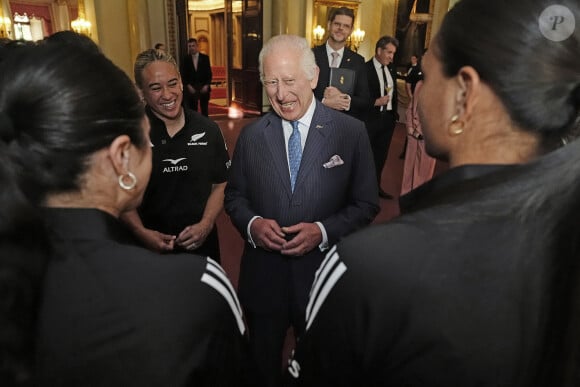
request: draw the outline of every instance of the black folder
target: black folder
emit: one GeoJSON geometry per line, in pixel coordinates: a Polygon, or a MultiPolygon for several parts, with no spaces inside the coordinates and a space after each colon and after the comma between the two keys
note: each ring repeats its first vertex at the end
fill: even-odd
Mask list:
{"type": "Polygon", "coordinates": [[[329,86],[333,86],[340,90],[343,93],[347,94],[352,95],[354,91],[355,79],[356,75],[355,71],[351,69],[341,68],[330,68],[330,79],[329,86]]]}

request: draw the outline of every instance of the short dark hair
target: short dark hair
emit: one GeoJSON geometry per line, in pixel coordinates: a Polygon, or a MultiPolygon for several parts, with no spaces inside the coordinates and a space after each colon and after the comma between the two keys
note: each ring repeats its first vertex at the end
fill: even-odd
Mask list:
{"type": "Polygon", "coordinates": [[[340,7],[332,10],[329,16],[328,21],[330,22],[334,21],[335,17],[338,15],[343,15],[351,17],[353,22],[354,22],[355,17],[353,9],[346,7],[340,7]]]}
{"type": "Polygon", "coordinates": [[[386,35],[379,38],[376,43],[375,50],[379,48],[385,48],[389,43],[394,45],[395,47],[399,47],[399,40],[394,37],[387,35],[386,35]]]}
{"type": "Polygon", "coordinates": [[[197,43],[197,39],[195,38],[189,38],[187,42],[190,43],[194,42],[197,43]]]}

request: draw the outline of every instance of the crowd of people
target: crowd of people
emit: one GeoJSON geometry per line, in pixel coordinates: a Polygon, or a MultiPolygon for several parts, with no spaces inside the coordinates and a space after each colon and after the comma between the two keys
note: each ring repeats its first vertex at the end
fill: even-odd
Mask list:
{"type": "Polygon", "coordinates": [[[521,0],[461,0],[445,16],[427,52],[414,56],[407,72],[406,157],[399,217],[382,224],[370,225],[379,210],[379,200],[394,197],[381,189],[381,173],[398,116],[397,73],[392,64],[400,43],[390,35],[378,38],[370,61],[346,47],[355,19],[351,9],[337,7],[328,18],[328,41],[314,48],[299,35],[276,35],[264,43],[259,56],[260,79],[272,110],[243,128],[230,161],[220,127],[203,112],[210,85],[194,77],[207,63],[194,38],[188,42],[189,52],[179,65],[162,44],[136,55],[133,80],[107,58],[90,38],[65,30],[35,44],[5,41],[0,46],[0,382],[1,386],[477,386],[580,386],[580,306],[580,236],[576,225],[580,209],[580,66],[580,4],[575,0],[521,0]],[[215,219],[224,208],[245,242],[237,290],[221,266],[215,219]],[[297,338],[290,359],[284,359],[282,350],[290,327],[297,338]],[[349,90],[332,83],[334,70],[353,80],[349,90]],[[447,162],[449,169],[432,178],[435,159],[447,162]]]}

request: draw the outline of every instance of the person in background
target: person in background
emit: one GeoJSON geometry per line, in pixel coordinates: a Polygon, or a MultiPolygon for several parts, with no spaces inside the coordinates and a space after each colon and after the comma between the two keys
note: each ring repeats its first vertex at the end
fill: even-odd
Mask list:
{"type": "Polygon", "coordinates": [[[378,213],[378,196],[369,140],[362,122],[325,106],[314,98],[312,91],[317,81],[318,71],[312,51],[304,38],[292,35],[280,35],[272,38],[263,47],[259,55],[260,77],[274,111],[242,129],[235,148],[225,198],[225,208],[233,223],[247,243],[241,259],[239,292],[249,329],[250,346],[258,372],[255,386],[279,386],[282,378],[282,350],[287,330],[291,325],[297,334],[304,330],[304,313],[311,283],[328,247],[355,230],[368,225],[378,213]]]}
{"type": "Polygon", "coordinates": [[[436,159],[428,155],[425,150],[425,145],[418,112],[418,100],[417,96],[423,85],[423,74],[418,56],[412,54],[411,61],[406,77],[406,88],[409,98],[409,104],[406,111],[406,123],[407,135],[404,166],[401,190],[401,195],[403,195],[432,178],[436,164],[436,159]]]}
{"type": "Polygon", "coordinates": [[[398,104],[396,83],[397,75],[392,64],[395,53],[399,44],[398,40],[390,36],[382,36],[376,43],[374,57],[366,63],[368,83],[371,104],[365,122],[372,148],[380,197],[386,199],[393,199],[392,195],[384,191],[381,187],[381,177],[396,123],[398,119],[397,104],[398,104]]]}
{"type": "Polygon", "coordinates": [[[137,210],[131,211],[122,216],[138,238],[150,249],[163,252],[182,251],[209,256],[219,262],[220,258],[218,235],[215,225],[216,218],[222,210],[227,171],[230,161],[221,131],[215,122],[182,106],[183,88],[176,63],[170,55],[147,49],[137,56],[134,68],[135,79],[147,105],[145,109],[151,125],[151,141],[153,145],[153,166],[152,175],[142,203],[137,210]]]}
{"type": "Polygon", "coordinates": [[[161,43],[156,43],[154,47],[156,51],[166,53],[166,49],[165,44],[161,43]]]}
{"type": "Polygon", "coordinates": [[[410,207],[401,204],[404,215],[388,223],[370,227],[346,238],[330,251],[317,273],[306,312],[307,323],[288,368],[289,386],[578,386],[579,356],[580,230],[577,226],[580,215],[580,140],[573,141],[580,131],[580,68],[578,64],[580,41],[580,3],[576,0],[560,0],[555,8],[553,0],[461,0],[449,11],[423,60],[424,83],[418,99],[427,153],[449,162],[449,169],[405,196],[413,196],[410,207]]]}
{"type": "Polygon", "coordinates": [[[80,44],[71,50],[72,43],[53,42],[34,47],[25,47],[8,54],[0,65],[0,175],[2,190],[0,226],[1,268],[2,298],[2,327],[8,326],[6,318],[15,324],[1,334],[12,338],[10,346],[2,346],[2,385],[69,386],[195,386],[237,385],[244,379],[245,329],[234,289],[217,263],[208,258],[191,259],[191,255],[174,255],[171,259],[138,246],[118,218],[121,213],[137,206],[141,200],[151,172],[151,152],[148,120],[133,82],[97,49],[80,44]],[[35,349],[36,364],[29,373],[18,365],[19,353],[12,350],[22,340],[35,349]],[[19,294],[6,291],[20,281],[28,281],[29,291],[19,294]],[[5,378],[10,367],[18,371],[12,380],[5,378]],[[38,290],[40,304],[31,301],[34,290],[38,290]]]}
{"type": "Polygon", "coordinates": [[[346,47],[347,40],[353,30],[354,14],[352,9],[345,7],[340,7],[333,10],[329,17],[327,28],[329,35],[326,43],[313,48],[316,62],[320,70],[317,84],[314,90],[315,97],[328,107],[345,113],[364,121],[368,108],[368,104],[370,99],[364,58],[360,55],[346,47]],[[334,86],[329,86],[331,66],[354,70],[355,79],[354,90],[351,94],[343,93],[334,86]]]}
{"type": "Polygon", "coordinates": [[[212,73],[209,56],[199,52],[198,41],[194,38],[189,38],[187,44],[188,50],[188,54],[184,56],[181,62],[180,70],[185,91],[185,105],[192,110],[198,111],[198,102],[202,114],[207,117],[208,113],[211,89],[212,73]]]}
{"type": "MultiPolygon", "coordinates": [[[[43,220],[37,208],[30,200],[38,201],[33,192],[26,192],[30,197],[23,195],[20,183],[24,177],[15,165],[13,152],[9,151],[14,131],[11,118],[0,108],[0,182],[2,199],[0,205],[0,386],[29,386],[34,384],[35,352],[35,341],[38,305],[40,301],[42,275],[48,255],[49,245],[42,225],[43,220]]],[[[0,39],[0,64],[17,50],[22,49],[34,43],[23,41],[15,41],[7,39],[0,39]]]]}

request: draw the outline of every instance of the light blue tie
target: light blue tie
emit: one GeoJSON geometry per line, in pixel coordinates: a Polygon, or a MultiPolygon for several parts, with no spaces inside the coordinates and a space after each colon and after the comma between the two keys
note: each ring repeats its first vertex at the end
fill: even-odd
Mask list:
{"type": "Polygon", "coordinates": [[[293,193],[295,184],[301,161],[302,154],[301,139],[300,133],[298,128],[299,122],[297,121],[292,121],[291,123],[293,130],[288,142],[288,153],[290,172],[291,188],[293,193]]]}

